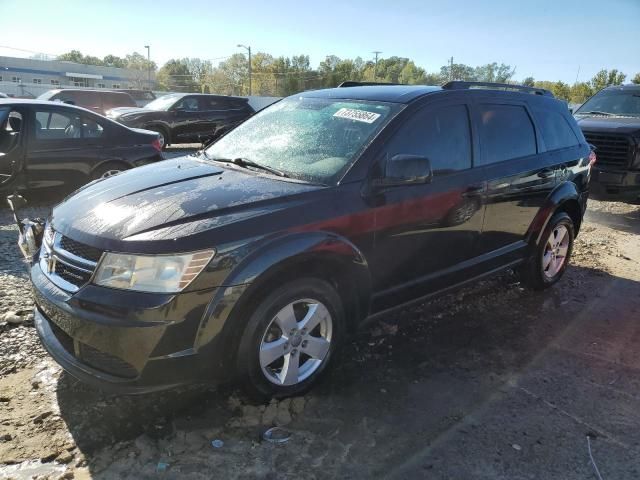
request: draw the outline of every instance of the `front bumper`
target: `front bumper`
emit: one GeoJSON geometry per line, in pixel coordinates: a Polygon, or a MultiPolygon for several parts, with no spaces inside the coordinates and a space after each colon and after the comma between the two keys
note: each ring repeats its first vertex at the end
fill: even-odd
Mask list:
{"type": "Polygon", "coordinates": [[[590,185],[591,195],[595,199],[614,200],[634,200],[640,197],[640,171],[620,170],[604,170],[597,167],[593,168],[590,185]]]}
{"type": "Polygon", "coordinates": [[[209,305],[217,289],[168,295],[121,291],[88,285],[72,295],[58,288],[44,274],[37,263],[30,268],[35,300],[35,323],[38,334],[46,350],[65,370],[78,379],[107,391],[130,394],[144,393],[171,388],[188,383],[207,382],[223,377],[222,372],[216,372],[216,365],[223,363],[211,358],[217,342],[211,340],[205,348],[195,348],[197,335],[203,318],[207,315],[209,305]]]}

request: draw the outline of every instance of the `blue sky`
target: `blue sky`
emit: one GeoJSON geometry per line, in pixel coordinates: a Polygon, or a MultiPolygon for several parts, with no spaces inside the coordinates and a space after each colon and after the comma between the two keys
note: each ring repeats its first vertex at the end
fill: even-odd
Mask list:
{"type": "MultiPolygon", "coordinates": [[[[135,50],[146,55],[144,45],[151,44],[151,58],[160,64],[173,57],[219,58],[238,52],[237,43],[251,45],[253,50],[279,55],[309,54],[314,67],[327,55],[373,58],[372,50],[382,50],[381,56],[407,56],[429,71],[436,71],[454,55],[454,62],[475,65],[496,61],[515,66],[517,80],[531,75],[540,80],[560,80],[573,83],[580,68],[579,80],[587,80],[601,68],[618,68],[631,77],[640,71],[640,0],[545,0],[522,2],[515,0],[458,0],[453,2],[422,0],[289,1],[265,0],[224,1],[182,0],[74,1],[0,0],[0,17],[3,21],[0,45],[54,54],[76,49],[101,57],[107,54],[124,55],[135,50]]],[[[30,53],[0,48],[0,55],[25,56],[30,53]]]]}

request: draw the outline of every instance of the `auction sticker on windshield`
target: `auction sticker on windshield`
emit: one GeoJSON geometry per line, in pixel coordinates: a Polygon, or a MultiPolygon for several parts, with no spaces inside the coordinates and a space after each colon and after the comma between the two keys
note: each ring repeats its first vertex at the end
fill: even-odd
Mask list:
{"type": "Polygon", "coordinates": [[[380,114],[367,111],[347,108],[341,108],[332,116],[336,117],[358,121],[367,123],[371,124],[380,117],[380,114]]]}

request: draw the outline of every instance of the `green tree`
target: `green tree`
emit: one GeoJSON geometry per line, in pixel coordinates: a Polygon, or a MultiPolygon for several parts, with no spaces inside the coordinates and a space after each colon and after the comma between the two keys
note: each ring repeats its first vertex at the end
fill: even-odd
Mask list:
{"type": "Polygon", "coordinates": [[[184,92],[196,92],[200,90],[198,84],[194,79],[186,64],[178,59],[170,59],[159,71],[157,77],[157,82],[161,90],[177,91],[184,92]]]}
{"type": "Polygon", "coordinates": [[[85,63],[83,54],[78,50],[72,50],[72,51],[59,55],[56,59],[60,61],[68,61],[78,63],[85,63]]]}
{"type": "Polygon", "coordinates": [[[610,70],[602,69],[591,79],[590,83],[595,93],[596,92],[606,87],[613,85],[619,85],[623,83],[626,78],[625,74],[615,69],[610,70]]]}
{"type": "Polygon", "coordinates": [[[587,99],[593,95],[593,90],[590,84],[586,82],[575,83],[571,88],[570,93],[570,103],[584,103],[587,99]]]}
{"type": "Polygon", "coordinates": [[[473,67],[463,64],[454,64],[450,65],[442,66],[440,70],[440,75],[442,82],[446,82],[451,80],[470,81],[477,81],[476,71],[473,67]]]}
{"type": "Polygon", "coordinates": [[[522,85],[524,86],[533,87],[535,86],[535,81],[534,77],[530,76],[528,77],[527,77],[522,81],[522,85]]]}
{"type": "Polygon", "coordinates": [[[479,66],[475,68],[475,76],[478,81],[488,82],[507,83],[512,78],[515,73],[515,68],[513,68],[509,65],[502,63],[498,65],[496,62],[495,62],[479,66]]]}
{"type": "Polygon", "coordinates": [[[562,100],[569,101],[571,93],[571,89],[566,83],[559,81],[555,82],[547,81],[536,81],[534,86],[538,88],[542,88],[551,91],[553,95],[557,98],[562,100]]]}
{"type": "Polygon", "coordinates": [[[632,82],[632,83],[636,84],[640,84],[640,73],[638,73],[633,77],[632,82]]]}
{"type": "Polygon", "coordinates": [[[105,66],[111,67],[122,68],[126,68],[126,62],[123,58],[116,56],[112,55],[108,55],[104,57],[102,61],[105,66]]]}

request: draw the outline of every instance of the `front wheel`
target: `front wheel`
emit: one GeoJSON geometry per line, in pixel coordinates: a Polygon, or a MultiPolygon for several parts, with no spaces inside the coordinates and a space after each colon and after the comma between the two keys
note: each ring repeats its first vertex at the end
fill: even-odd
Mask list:
{"type": "Polygon", "coordinates": [[[522,273],[524,282],[533,289],[540,290],[550,287],[560,279],[566,270],[572,251],[575,235],[575,228],[571,218],[566,212],[559,212],[552,217],[544,231],[541,240],[529,262],[523,268],[522,273]]]}
{"type": "Polygon", "coordinates": [[[255,306],[242,336],[237,356],[237,366],[243,388],[250,398],[261,402],[272,398],[282,398],[302,394],[314,385],[331,362],[344,335],[344,314],[340,299],[334,288],[324,280],[305,278],[284,285],[268,295],[255,306]]]}

